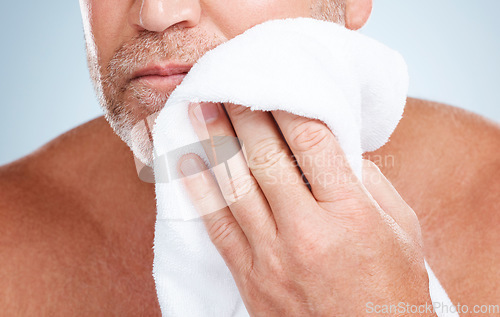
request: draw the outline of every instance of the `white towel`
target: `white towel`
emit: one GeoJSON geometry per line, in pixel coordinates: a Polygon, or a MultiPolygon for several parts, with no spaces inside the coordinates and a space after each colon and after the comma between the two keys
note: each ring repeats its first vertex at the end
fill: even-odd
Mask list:
{"type": "MultiPolygon", "coordinates": [[[[398,53],[371,39],[334,23],[307,18],[290,18],[264,22],[209,51],[199,60],[172,94],[156,120],[153,132],[155,155],[154,166],[156,183],[157,219],[155,230],[153,275],[163,316],[183,317],[232,316],[248,316],[230,272],[211,241],[179,178],[176,166],[180,157],[187,153],[196,153],[210,166],[208,159],[190,123],[187,110],[190,102],[227,102],[250,107],[254,110],[284,110],[306,117],[317,118],[325,122],[336,136],[357,176],[361,177],[361,156],[363,152],[372,151],[384,145],[400,120],[406,100],[408,81],[406,64],[398,53]]],[[[444,290],[434,301],[450,303],[444,290]]]]}

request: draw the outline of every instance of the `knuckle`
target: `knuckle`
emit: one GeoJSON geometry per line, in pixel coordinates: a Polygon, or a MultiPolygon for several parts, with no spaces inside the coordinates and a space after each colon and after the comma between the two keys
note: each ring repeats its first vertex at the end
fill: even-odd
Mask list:
{"type": "Polygon", "coordinates": [[[248,107],[239,105],[231,104],[227,104],[227,111],[229,112],[231,116],[236,117],[240,117],[248,115],[252,110],[248,107]]]}
{"type": "Polygon", "coordinates": [[[265,249],[260,249],[258,254],[256,254],[256,259],[258,259],[256,263],[262,270],[269,273],[268,275],[274,277],[281,275],[284,271],[287,263],[286,258],[286,254],[290,250],[284,245],[278,245],[280,246],[275,246],[265,249]]]}
{"type": "Polygon", "coordinates": [[[322,194],[321,199],[317,198],[316,199],[320,205],[326,204],[327,206],[333,204],[333,208],[342,208],[349,207],[352,205],[356,205],[358,201],[366,199],[363,189],[356,178],[357,177],[346,168],[339,164],[331,171],[320,173],[310,180],[309,181],[312,185],[315,182],[319,182],[328,187],[328,191],[322,194]]]}
{"type": "Polygon", "coordinates": [[[291,242],[288,246],[288,249],[291,253],[289,258],[292,262],[294,267],[298,267],[305,266],[312,269],[318,262],[318,260],[323,260],[329,257],[336,249],[336,240],[329,237],[325,237],[325,233],[312,229],[300,231],[300,241],[291,242]]]}
{"type": "Polygon", "coordinates": [[[204,206],[208,204],[213,198],[215,195],[214,190],[211,188],[207,188],[205,189],[200,189],[200,191],[197,191],[195,195],[193,195],[192,199],[194,204],[200,206],[204,206]]]}
{"type": "Polygon", "coordinates": [[[369,234],[383,222],[382,220],[380,211],[368,201],[359,200],[357,199],[347,198],[344,200],[337,200],[335,203],[335,212],[327,213],[334,218],[337,226],[344,230],[338,230],[349,236],[356,233],[363,235],[369,234]]]}
{"type": "Polygon", "coordinates": [[[249,151],[248,156],[248,163],[250,168],[254,171],[263,170],[271,168],[275,166],[281,162],[287,155],[287,150],[283,143],[273,138],[268,138],[258,142],[253,149],[249,151]]]}
{"type": "Polygon", "coordinates": [[[356,176],[352,171],[351,167],[346,163],[340,162],[332,166],[332,164],[328,162],[323,164],[320,162],[315,165],[319,167],[319,171],[309,177],[308,180],[311,185],[318,183],[328,188],[328,191],[323,193],[321,199],[316,199],[320,202],[330,202],[338,200],[344,200],[352,196],[355,196],[355,192],[363,191],[358,184],[359,181],[356,176]]]}
{"type": "Polygon", "coordinates": [[[320,122],[314,119],[309,119],[298,124],[292,129],[291,136],[291,143],[293,147],[300,151],[305,151],[318,150],[324,149],[327,145],[331,137],[333,136],[326,126],[320,122]]]}
{"type": "Polygon", "coordinates": [[[222,148],[231,147],[235,145],[235,141],[237,141],[237,138],[232,136],[222,135],[216,135],[211,137],[212,145],[215,148],[222,148]]]}
{"type": "Polygon", "coordinates": [[[213,164],[216,165],[221,164],[227,162],[228,158],[233,156],[237,153],[241,151],[241,147],[238,138],[231,136],[213,136],[212,139],[213,154],[212,156],[213,164]]]}
{"type": "Polygon", "coordinates": [[[272,276],[275,278],[280,279],[287,270],[286,265],[283,260],[279,254],[274,254],[274,253],[267,257],[266,266],[267,271],[271,273],[270,276],[272,276]]]}
{"type": "Polygon", "coordinates": [[[212,242],[216,245],[220,245],[224,243],[235,231],[237,224],[234,218],[228,215],[219,218],[215,220],[210,220],[208,224],[208,231],[212,234],[210,234],[212,242]]]}
{"type": "Polygon", "coordinates": [[[229,201],[237,201],[242,199],[246,197],[252,196],[258,192],[259,188],[257,183],[252,175],[248,174],[244,174],[235,176],[227,180],[224,184],[220,186],[224,197],[229,201]]]}

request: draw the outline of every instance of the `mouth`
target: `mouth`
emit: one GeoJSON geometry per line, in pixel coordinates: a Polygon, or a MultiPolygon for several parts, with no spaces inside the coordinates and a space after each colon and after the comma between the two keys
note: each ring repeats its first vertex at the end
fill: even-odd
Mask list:
{"type": "Polygon", "coordinates": [[[160,64],[149,65],[133,73],[130,82],[135,83],[149,87],[160,92],[170,92],[176,88],[182,81],[187,73],[189,72],[193,65],[191,64],[185,64],[170,63],[162,65],[160,64]]]}

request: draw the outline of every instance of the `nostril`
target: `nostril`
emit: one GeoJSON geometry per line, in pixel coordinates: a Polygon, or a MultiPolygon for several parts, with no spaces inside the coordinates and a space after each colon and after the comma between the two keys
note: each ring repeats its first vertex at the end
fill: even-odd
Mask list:
{"type": "Polygon", "coordinates": [[[167,29],[175,25],[178,25],[184,27],[191,27],[195,26],[199,23],[201,12],[201,8],[198,0],[184,0],[180,1],[176,0],[143,0],[137,4],[135,11],[136,17],[136,24],[146,30],[157,32],[163,32],[167,29]]]}
{"type": "Polygon", "coordinates": [[[201,12],[199,1],[187,0],[178,1],[158,0],[142,0],[140,3],[139,14],[137,23],[144,29],[155,32],[162,32],[174,25],[182,25],[184,27],[192,27],[198,24],[200,18],[201,12]]]}

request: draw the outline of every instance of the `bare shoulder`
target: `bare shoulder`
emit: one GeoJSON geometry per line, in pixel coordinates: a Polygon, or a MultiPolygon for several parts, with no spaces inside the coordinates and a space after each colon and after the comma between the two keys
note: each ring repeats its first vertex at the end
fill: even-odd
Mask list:
{"type": "MultiPolygon", "coordinates": [[[[78,299],[75,294],[83,295],[95,286],[90,278],[104,263],[95,260],[103,257],[103,235],[98,224],[87,211],[83,203],[86,192],[77,184],[77,172],[75,162],[82,153],[72,148],[72,144],[80,139],[82,131],[76,129],[59,137],[28,156],[0,168],[0,304],[3,316],[65,316],[77,315],[88,310],[87,298],[78,299]]],[[[80,177],[83,185],[87,182],[80,177]]]]}
{"type": "Polygon", "coordinates": [[[6,220],[15,220],[23,214],[28,218],[47,216],[42,211],[57,206],[61,207],[77,205],[81,199],[82,189],[86,182],[86,176],[81,174],[82,168],[85,164],[85,159],[90,160],[85,143],[93,142],[85,135],[89,127],[96,124],[94,120],[73,129],[59,136],[28,155],[6,165],[0,166],[0,215],[6,220]]]}
{"type": "Polygon", "coordinates": [[[402,120],[385,146],[370,155],[374,157],[388,158],[379,163],[382,170],[415,209],[429,210],[426,213],[422,212],[422,221],[432,223],[436,217],[427,215],[435,208],[452,209],[455,214],[460,210],[481,210],[481,213],[474,213],[476,217],[488,218],[499,224],[500,197],[498,193],[500,189],[500,124],[482,116],[463,109],[440,103],[409,98],[402,120]]]}
{"type": "Polygon", "coordinates": [[[494,144],[500,140],[500,124],[497,122],[475,113],[455,106],[427,100],[409,98],[403,118],[402,123],[413,127],[420,126],[420,129],[413,129],[414,132],[426,133],[430,136],[447,139],[454,137],[459,141],[465,141],[467,145],[472,148],[477,145],[476,150],[482,149],[477,153],[490,154],[498,154],[494,149],[494,144]],[[475,139],[475,142],[470,142],[475,139]],[[442,134],[435,134],[440,132],[442,134]],[[481,139],[476,138],[481,137],[481,139]]]}
{"type": "Polygon", "coordinates": [[[367,154],[367,158],[373,160],[392,183],[407,203],[414,209],[420,220],[424,242],[426,258],[453,301],[468,304],[476,304],[497,298],[500,294],[497,286],[500,281],[500,250],[496,241],[500,238],[500,195],[500,125],[493,121],[463,109],[435,102],[413,99],[409,99],[402,119],[387,144],[378,150],[367,154]]]}
{"type": "MultiPolygon", "coordinates": [[[[411,191],[411,187],[423,191],[431,185],[444,187],[457,186],[464,190],[472,189],[476,185],[481,184],[480,188],[498,188],[500,180],[500,128],[500,124],[489,119],[463,109],[440,103],[416,99],[408,99],[403,117],[387,144],[378,150],[367,154],[367,157],[375,161],[386,175],[397,185],[405,191],[411,191]],[[426,186],[419,189],[418,183],[426,186]],[[443,180],[447,183],[438,183],[443,180]]],[[[415,192],[409,197],[418,196],[415,192]]],[[[484,195],[488,195],[489,191],[484,191],[484,195]]],[[[442,195],[443,191],[435,193],[442,195]]]]}
{"type": "Polygon", "coordinates": [[[126,148],[101,116],[66,132],[42,146],[34,152],[11,163],[0,167],[0,199],[1,209],[12,208],[30,209],[30,205],[38,208],[56,203],[60,206],[77,204],[88,195],[98,182],[100,177],[107,178],[110,174],[105,174],[110,166],[123,166],[123,156],[129,157],[126,148]]]}
{"type": "Polygon", "coordinates": [[[103,315],[124,316],[157,316],[159,310],[151,273],[152,257],[151,249],[154,224],[154,190],[138,180],[132,155],[129,149],[113,132],[102,116],[65,133],[26,157],[0,168],[0,304],[2,316],[99,316],[103,315]],[[139,196],[143,185],[152,196],[139,196]],[[150,218],[145,215],[146,209],[151,207],[150,218]]]}
{"type": "Polygon", "coordinates": [[[421,120],[415,120],[410,124],[407,119],[404,123],[412,127],[409,133],[422,137],[422,145],[426,145],[427,158],[431,158],[442,167],[443,177],[447,177],[450,184],[455,189],[463,189],[463,193],[470,197],[477,208],[482,208],[491,215],[497,214],[500,209],[500,158],[500,124],[490,119],[463,109],[440,103],[414,99],[409,104],[409,117],[412,113],[421,120]]]}
{"type": "Polygon", "coordinates": [[[70,286],[76,284],[79,276],[75,266],[69,259],[73,257],[75,262],[85,263],[85,249],[88,257],[91,253],[93,243],[98,235],[96,228],[78,204],[78,195],[69,188],[61,187],[57,177],[49,177],[42,171],[37,170],[30,160],[23,159],[0,168],[0,304],[3,316],[24,316],[75,315],[69,310],[76,303],[70,295],[75,290],[70,286]],[[53,310],[57,307],[58,311],[53,310]]]}
{"type": "MultiPolygon", "coordinates": [[[[494,121],[482,116],[464,109],[441,103],[418,99],[409,98],[401,121],[390,141],[398,141],[404,139],[410,139],[414,141],[420,139],[422,144],[429,145],[447,141],[448,145],[446,148],[442,148],[440,152],[447,153],[457,150],[456,145],[460,143],[463,147],[464,152],[469,152],[468,156],[481,155],[499,155],[495,145],[500,139],[500,124],[494,121]]],[[[429,151],[434,150],[429,147],[429,151]]]]}

